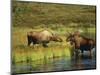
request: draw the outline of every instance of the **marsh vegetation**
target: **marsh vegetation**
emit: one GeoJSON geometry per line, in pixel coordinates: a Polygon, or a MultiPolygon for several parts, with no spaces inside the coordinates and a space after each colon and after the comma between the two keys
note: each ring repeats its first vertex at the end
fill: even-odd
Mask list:
{"type": "Polygon", "coordinates": [[[83,31],[82,35],[91,38],[95,40],[96,32],[96,8],[95,6],[91,6],[85,5],[87,6],[81,5],[76,5],[58,4],[41,3],[31,2],[27,2],[13,1],[12,7],[13,5],[12,12],[12,69],[13,73],[19,73],[38,72],[57,71],[71,70],[78,69],[88,69],[95,68],[95,57],[91,60],[85,59],[87,60],[78,60],[77,65],[74,63],[71,63],[76,61],[72,60],[74,61],[71,61],[71,57],[72,57],[71,53],[73,50],[72,46],[67,42],[66,41],[66,37],[67,37],[69,32],[72,33],[77,30],[80,29],[83,31]],[[32,44],[29,48],[29,46],[27,46],[27,32],[32,31],[38,31],[45,30],[45,29],[57,34],[58,35],[63,39],[63,42],[54,42],[52,41],[49,43],[47,48],[45,48],[40,44],[35,45],[35,48],[32,44]],[[87,67],[86,64],[83,62],[85,61],[89,62],[88,63],[87,67]],[[76,66],[78,67],[76,68],[75,68],[76,66]],[[91,62],[91,66],[90,64],[91,62]],[[84,63],[85,65],[84,67],[84,63]],[[73,66],[74,64],[74,67],[73,66]]]}

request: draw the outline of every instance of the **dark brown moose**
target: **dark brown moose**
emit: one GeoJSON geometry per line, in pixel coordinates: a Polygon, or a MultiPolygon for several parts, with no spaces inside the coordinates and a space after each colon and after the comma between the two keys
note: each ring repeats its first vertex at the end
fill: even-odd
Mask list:
{"type": "Polygon", "coordinates": [[[55,35],[47,30],[42,30],[44,31],[36,32],[32,32],[32,31],[27,33],[28,45],[29,47],[32,42],[34,44],[32,45],[38,44],[42,44],[44,46],[42,47],[47,47],[47,43],[51,42],[49,41],[62,42],[62,39],[59,37],[55,35]]]}
{"type": "Polygon", "coordinates": [[[84,51],[89,51],[90,53],[90,57],[91,55],[91,51],[94,47],[95,49],[95,41],[94,40],[80,35],[75,34],[71,34],[67,37],[66,41],[68,42],[69,41],[71,45],[73,45],[75,49],[75,53],[76,52],[79,50],[80,50],[82,54],[82,56],[84,51]]]}

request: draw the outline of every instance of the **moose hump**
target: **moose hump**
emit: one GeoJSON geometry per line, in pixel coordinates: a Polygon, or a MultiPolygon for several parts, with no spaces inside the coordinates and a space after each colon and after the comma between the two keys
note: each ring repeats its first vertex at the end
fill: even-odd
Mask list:
{"type": "Polygon", "coordinates": [[[39,33],[39,35],[40,39],[44,41],[47,41],[48,39],[48,42],[53,35],[52,33],[46,30],[42,31],[39,33]]]}

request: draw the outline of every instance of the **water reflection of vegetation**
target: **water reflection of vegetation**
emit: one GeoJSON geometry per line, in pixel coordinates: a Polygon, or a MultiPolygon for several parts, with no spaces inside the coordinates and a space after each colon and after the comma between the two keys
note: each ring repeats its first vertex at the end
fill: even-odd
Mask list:
{"type": "MultiPolygon", "coordinates": [[[[67,58],[66,57],[57,57],[57,58],[53,58],[54,59],[50,58],[50,59],[46,59],[46,61],[44,60],[31,61],[31,59],[29,60],[29,58],[28,58],[28,62],[19,62],[19,63],[13,64],[13,68],[15,70],[15,73],[26,73],[26,72],[46,72],[46,71],[56,71],[57,70],[57,67],[58,65],[60,66],[65,63],[65,62],[62,63],[62,62],[61,63],[58,63],[59,62],[59,60],[67,60],[70,59],[70,57],[67,57],[67,58]],[[57,66],[55,67],[55,66],[57,66]],[[57,61],[58,61],[58,62],[57,61]],[[58,63],[58,64],[57,63],[58,63]],[[56,69],[55,69],[56,68],[56,69]]],[[[65,67],[66,67],[67,65],[69,66],[70,62],[69,62],[69,65],[68,62],[66,62],[67,64],[65,64],[66,66],[65,67]]],[[[60,69],[61,70],[61,67],[59,68],[58,69],[60,69]]]]}
{"type": "Polygon", "coordinates": [[[95,61],[96,63],[95,59],[90,59],[86,57],[84,58],[79,58],[76,60],[77,59],[72,59],[69,57],[59,57],[55,58],[46,60],[46,62],[43,60],[31,61],[30,57],[29,59],[28,57],[28,62],[24,62],[16,63],[16,65],[14,65],[15,74],[16,73],[21,73],[36,72],[46,72],[50,71],[48,72],[53,71],[57,71],[72,70],[76,70],[80,69],[78,70],[83,69],[95,69],[96,66],[94,65],[96,64],[95,61]]]}

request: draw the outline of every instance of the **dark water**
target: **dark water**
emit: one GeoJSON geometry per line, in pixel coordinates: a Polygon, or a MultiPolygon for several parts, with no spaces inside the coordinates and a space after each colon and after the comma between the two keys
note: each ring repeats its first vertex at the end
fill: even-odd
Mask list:
{"type": "Polygon", "coordinates": [[[95,55],[94,53],[91,59],[88,55],[88,52],[84,52],[84,57],[73,58],[69,57],[62,57],[54,58],[46,60],[40,60],[28,62],[27,63],[25,62],[21,63],[17,63],[17,64],[12,66],[12,69],[13,73],[30,73],[41,72],[45,72],[58,71],[62,71],[77,70],[91,69],[95,69],[96,67],[96,60],[95,55]]]}

